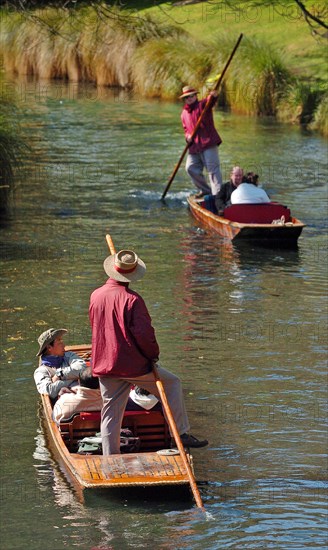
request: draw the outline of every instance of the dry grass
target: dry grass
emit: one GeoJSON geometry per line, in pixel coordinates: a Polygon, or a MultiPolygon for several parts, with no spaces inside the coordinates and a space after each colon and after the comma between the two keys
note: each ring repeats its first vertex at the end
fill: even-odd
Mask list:
{"type": "MultiPolygon", "coordinates": [[[[31,12],[2,12],[2,31],[0,39],[0,48],[6,70],[20,74],[33,75],[43,79],[59,78],[74,81],[90,81],[100,86],[115,86],[132,89],[143,96],[176,99],[183,85],[191,84],[201,89],[208,77],[222,70],[233,48],[236,38],[222,32],[213,35],[210,42],[198,39],[181,28],[165,23],[159,23],[147,14],[141,15],[116,8],[88,7],[73,10],[48,8],[31,12]]],[[[305,123],[310,121],[317,103],[317,96],[288,71],[279,53],[266,42],[244,37],[226,76],[220,95],[220,104],[236,112],[251,115],[267,115],[276,116],[282,120],[305,123]]],[[[326,111],[322,107],[315,120],[319,120],[326,111]]],[[[318,128],[325,128],[324,124],[316,122],[318,128]]]]}

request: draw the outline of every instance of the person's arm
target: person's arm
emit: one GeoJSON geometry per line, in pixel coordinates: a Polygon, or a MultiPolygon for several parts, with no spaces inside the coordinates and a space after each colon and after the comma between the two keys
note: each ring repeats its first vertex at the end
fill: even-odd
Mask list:
{"type": "Polygon", "coordinates": [[[61,388],[65,387],[66,383],[61,380],[57,380],[53,381],[53,377],[51,373],[45,365],[41,365],[34,371],[34,378],[38,392],[41,394],[45,394],[49,395],[52,399],[56,398],[61,388]]]}
{"type": "Polygon", "coordinates": [[[63,365],[61,368],[61,380],[74,380],[79,378],[80,373],[84,371],[87,366],[84,360],[74,353],[69,351],[65,352],[63,365]]]}
{"type": "Polygon", "coordinates": [[[140,296],[132,302],[132,306],[129,312],[129,328],[134,339],[138,347],[143,355],[152,362],[158,360],[159,354],[159,347],[156,338],[154,329],[151,323],[151,318],[143,299],[140,296]]]}
{"type": "Polygon", "coordinates": [[[182,112],[181,119],[183,128],[185,136],[185,138],[187,143],[191,143],[192,128],[191,128],[189,119],[187,120],[188,115],[186,111],[185,110],[182,112]]]}

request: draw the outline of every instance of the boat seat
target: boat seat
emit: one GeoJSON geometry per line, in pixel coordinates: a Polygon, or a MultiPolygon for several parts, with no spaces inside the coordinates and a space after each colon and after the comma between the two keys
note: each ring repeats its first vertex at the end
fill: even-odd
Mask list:
{"type": "Polygon", "coordinates": [[[291,218],[290,209],[283,205],[273,202],[268,203],[256,204],[236,204],[225,208],[224,213],[225,218],[231,221],[242,223],[265,224],[271,224],[274,220],[279,219],[284,215],[285,222],[289,222],[291,218]]]}
{"type": "MultiPolygon", "coordinates": [[[[161,411],[125,411],[122,424],[122,428],[129,428],[132,432],[134,437],[139,437],[141,441],[141,450],[149,450],[169,447],[170,441],[170,436],[167,424],[161,411]]],[[[99,410],[94,412],[82,412],[75,415],[68,421],[59,423],[60,430],[64,441],[69,450],[72,451],[77,450],[78,442],[85,437],[93,436],[100,431],[100,422],[101,414],[99,410]]]]}

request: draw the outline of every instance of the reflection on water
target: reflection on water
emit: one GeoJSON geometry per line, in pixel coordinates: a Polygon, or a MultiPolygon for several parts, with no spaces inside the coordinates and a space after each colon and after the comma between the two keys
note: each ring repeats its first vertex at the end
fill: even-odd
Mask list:
{"type": "Polygon", "coordinates": [[[326,211],[323,199],[327,180],[326,143],[316,135],[306,136],[295,129],[264,120],[258,121],[216,112],[217,124],[224,139],[220,153],[225,180],[234,163],[255,169],[269,194],[290,207],[293,213],[307,224],[296,251],[237,247],[200,228],[188,211],[186,199],[192,188],[181,167],[163,204],[160,197],[184,144],[179,120],[180,106],[156,101],[144,102],[108,91],[91,101],[86,94],[73,95],[64,82],[37,98],[32,84],[25,83],[24,123],[37,154],[17,188],[9,219],[0,236],[2,292],[2,388],[1,411],[3,499],[2,543],[6,550],[45,549],[45,541],[56,550],[71,548],[154,548],[164,549],[271,548],[312,548],[325,546],[325,504],[327,484],[323,473],[327,446],[326,359],[327,304],[326,299],[327,262],[326,211]],[[68,344],[90,342],[88,307],[90,292],[105,281],[102,263],[108,252],[104,234],[110,232],[117,248],[135,248],[147,265],[147,276],[135,286],[148,304],[161,348],[161,363],[181,376],[193,433],[209,438],[210,446],[193,452],[196,473],[208,515],[202,514],[189,502],[156,494],[155,498],[131,494],[111,496],[97,492],[91,493],[83,504],[46,449],[35,413],[37,397],[32,376],[38,335],[48,326],[64,326],[69,329],[68,344]]]}

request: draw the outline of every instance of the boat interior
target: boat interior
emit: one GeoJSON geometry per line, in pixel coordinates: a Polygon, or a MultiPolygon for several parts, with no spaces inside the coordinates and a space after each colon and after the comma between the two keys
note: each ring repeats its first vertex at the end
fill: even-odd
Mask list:
{"type": "MultiPolygon", "coordinates": [[[[161,411],[126,411],[123,420],[122,428],[128,428],[135,438],[139,438],[140,442],[140,448],[137,452],[144,452],[155,451],[170,447],[170,435],[166,421],[161,411]]],[[[73,453],[78,451],[79,442],[84,438],[95,436],[100,430],[100,412],[81,412],[73,416],[69,421],[60,423],[59,428],[64,442],[69,451],[73,453]]]]}
{"type": "MultiPolygon", "coordinates": [[[[147,452],[170,448],[171,438],[167,423],[162,410],[126,410],[123,417],[122,429],[129,429],[134,438],[139,438],[140,446],[138,452],[147,452]]],[[[59,429],[63,440],[69,452],[76,453],[78,449],[80,441],[86,437],[92,437],[100,432],[100,410],[93,412],[81,412],[74,415],[67,421],[59,423],[59,429]]],[[[81,345],[79,346],[67,346],[66,350],[72,351],[76,353],[86,361],[87,365],[90,365],[91,345],[81,345]]]]}
{"type": "MultiPolygon", "coordinates": [[[[226,207],[224,211],[224,218],[228,220],[241,223],[260,224],[270,224],[283,217],[285,223],[291,222],[291,214],[290,209],[283,205],[275,202],[269,202],[271,203],[251,204],[237,204],[226,207]]],[[[201,203],[201,206],[213,213],[218,214],[215,204],[215,200],[213,195],[206,195],[201,203]]]]}

